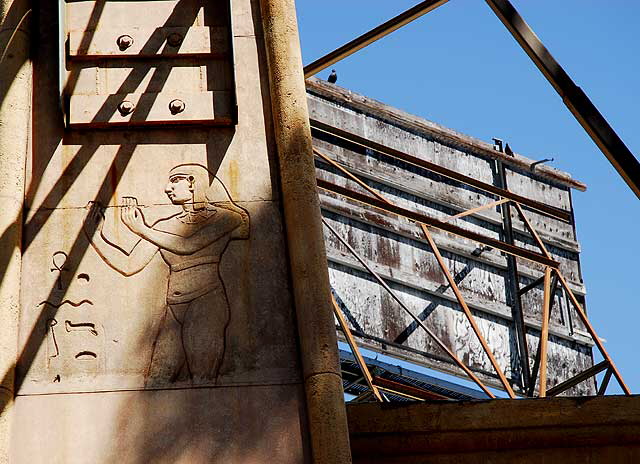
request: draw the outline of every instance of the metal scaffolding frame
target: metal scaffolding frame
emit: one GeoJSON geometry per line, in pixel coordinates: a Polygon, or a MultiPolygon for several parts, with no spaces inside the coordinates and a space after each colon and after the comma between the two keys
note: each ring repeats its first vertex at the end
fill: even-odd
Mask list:
{"type": "MultiPolygon", "coordinates": [[[[571,213],[518,195],[508,190],[504,168],[501,161],[496,161],[501,186],[497,187],[371,141],[312,119],[311,123],[313,128],[343,139],[491,193],[499,197],[497,201],[460,213],[445,220],[438,220],[398,207],[389,201],[348,170],[324,154],[314,150],[315,154],[364,188],[372,197],[317,179],[319,188],[384,211],[402,216],[419,225],[468,320],[509,396],[514,397],[514,392],[498,366],[433,239],[428,227],[440,229],[498,249],[506,253],[512,293],[512,308],[521,360],[522,380],[529,397],[533,395],[537,383],[539,397],[556,395],[601,372],[606,370],[598,395],[604,394],[611,377],[615,377],[625,394],[630,395],[629,390],[587,318],[577,299],[559,270],[559,263],[555,261],[525,215],[521,205],[543,214],[569,222],[573,219],[571,213]],[[604,361],[547,390],[547,354],[549,322],[558,283],[560,284],[603,357],[604,361]],[[521,299],[522,295],[541,284],[544,288],[542,329],[534,365],[530,368],[525,326],[521,299]],[[500,205],[503,221],[503,240],[497,240],[448,224],[451,220],[500,205]],[[513,205],[541,253],[532,252],[514,244],[510,209],[513,205]],[[544,275],[529,285],[519,289],[516,256],[544,265],[544,275]]],[[[490,7],[560,96],[567,107],[636,195],[640,198],[640,164],[587,96],[574,82],[550,53],[508,0],[485,0],[490,7]]],[[[304,67],[305,79],[315,74],[442,5],[449,0],[426,0],[409,9],[304,67]]],[[[410,312],[385,283],[325,220],[327,226],[404,309],[429,333],[428,328],[410,312]]],[[[362,359],[354,340],[334,299],[333,306],[341,326],[359,363],[362,359]]],[[[445,349],[453,360],[487,393],[493,398],[486,388],[454,354],[445,349]]],[[[379,399],[379,394],[363,361],[361,367],[374,396],[379,399]]],[[[438,343],[443,343],[430,333],[438,343]]]]}
{"type": "MultiPolygon", "coordinates": [[[[513,297],[520,303],[513,306],[516,324],[519,347],[526,346],[526,329],[520,299],[523,294],[542,284],[544,291],[541,335],[533,368],[530,369],[528,356],[520,356],[523,367],[524,393],[532,397],[538,383],[538,397],[554,396],[601,372],[606,369],[605,377],[598,391],[599,396],[605,393],[610,377],[614,376],[626,395],[631,393],[588,319],[578,300],[560,271],[560,266],[547,249],[539,235],[526,216],[521,204],[507,188],[499,189],[504,196],[497,195],[497,200],[460,213],[443,220],[437,220],[419,213],[399,207],[371,187],[362,179],[326,154],[314,148],[313,152],[323,162],[332,166],[367,191],[370,196],[317,178],[319,189],[342,196],[353,202],[359,203],[387,214],[397,215],[415,223],[421,230],[436,258],[460,306],[491,363],[504,389],[512,399],[516,395],[495,359],[442,256],[429,228],[440,229],[503,251],[514,258],[514,267],[508,269],[517,287],[513,297]],[[549,340],[549,323],[556,287],[560,284],[602,356],[604,361],[547,390],[547,351],[549,340]],[[536,253],[514,245],[511,221],[506,222],[504,240],[498,240],[449,224],[449,221],[489,208],[500,206],[504,214],[507,206],[513,206],[540,252],[536,253]],[[523,288],[519,288],[515,257],[523,258],[544,266],[544,275],[523,288]]],[[[325,225],[401,307],[490,398],[495,397],[482,382],[402,301],[387,284],[340,234],[323,219],[325,225]]],[[[398,154],[406,158],[411,156],[377,143],[373,144],[360,138],[359,144],[391,158],[397,158],[398,154]]],[[[356,343],[342,315],[336,314],[354,355],[361,360],[356,343]]],[[[342,130],[323,125],[323,130],[330,133],[339,132],[342,138],[352,142],[342,130]]],[[[365,379],[372,379],[363,361],[361,366],[365,379]]],[[[337,314],[340,309],[334,299],[332,304],[337,314]]],[[[376,394],[377,389],[372,388],[370,393],[376,394]]],[[[314,129],[318,122],[312,121],[314,129]]],[[[368,396],[356,400],[365,400],[368,396]]]]}

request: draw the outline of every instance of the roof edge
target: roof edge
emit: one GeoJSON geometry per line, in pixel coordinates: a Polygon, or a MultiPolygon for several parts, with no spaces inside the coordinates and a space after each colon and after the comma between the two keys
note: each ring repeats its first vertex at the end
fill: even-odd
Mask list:
{"type": "Polygon", "coordinates": [[[500,160],[507,164],[525,171],[533,172],[541,177],[567,187],[581,191],[585,191],[588,187],[582,182],[573,178],[570,174],[555,168],[544,165],[538,165],[532,170],[531,165],[535,161],[516,153],[512,157],[494,149],[493,145],[425,119],[411,114],[383,103],[314,77],[306,79],[307,91],[322,97],[344,101],[353,108],[375,117],[388,121],[399,126],[430,135],[437,139],[467,148],[480,154],[492,158],[500,160]]]}

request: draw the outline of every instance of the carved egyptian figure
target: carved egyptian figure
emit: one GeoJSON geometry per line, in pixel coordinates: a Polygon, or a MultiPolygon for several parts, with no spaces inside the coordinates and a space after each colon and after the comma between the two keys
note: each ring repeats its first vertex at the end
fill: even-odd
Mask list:
{"type": "Polygon", "coordinates": [[[224,352],[226,331],[230,317],[225,287],[219,272],[219,262],[230,241],[234,239],[247,239],[249,234],[249,214],[232,201],[224,185],[200,164],[183,164],[172,168],[164,191],[173,204],[181,206],[182,212],[159,220],[149,227],[135,197],[124,197],[121,213],[122,222],[141,239],[128,254],[105,237],[103,229],[104,217],[101,206],[92,203],[83,228],[94,249],[108,265],[127,277],[141,271],[158,251],[169,268],[169,274],[166,301],[167,305],[153,347],[147,375],[147,386],[182,380],[207,381],[216,380],[224,352]],[[222,188],[227,201],[212,201],[214,187],[222,188]]]}

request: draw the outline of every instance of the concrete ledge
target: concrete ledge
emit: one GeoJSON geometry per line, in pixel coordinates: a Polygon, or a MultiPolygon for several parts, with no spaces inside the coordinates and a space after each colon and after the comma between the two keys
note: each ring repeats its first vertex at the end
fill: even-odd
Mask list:
{"type": "Polygon", "coordinates": [[[555,398],[516,400],[495,400],[464,402],[430,402],[405,405],[375,404],[349,404],[347,409],[353,458],[355,463],[419,463],[489,462],[493,463],[512,462],[563,462],[563,464],[593,462],[640,462],[640,396],[611,396],[605,397],[555,398]]]}

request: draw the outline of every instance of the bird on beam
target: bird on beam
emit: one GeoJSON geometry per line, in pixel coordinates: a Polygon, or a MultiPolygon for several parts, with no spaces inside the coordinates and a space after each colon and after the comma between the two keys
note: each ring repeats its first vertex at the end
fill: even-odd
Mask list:
{"type": "Polygon", "coordinates": [[[337,80],[337,74],[334,68],[332,71],[327,80],[328,80],[329,83],[335,84],[337,80]]]}

